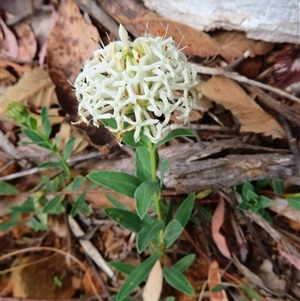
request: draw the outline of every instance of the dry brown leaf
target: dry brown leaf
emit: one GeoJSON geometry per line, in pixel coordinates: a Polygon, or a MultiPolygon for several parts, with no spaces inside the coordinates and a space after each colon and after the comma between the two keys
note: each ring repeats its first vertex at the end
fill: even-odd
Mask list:
{"type": "Polygon", "coordinates": [[[19,60],[24,61],[29,61],[33,60],[37,51],[37,42],[35,36],[31,27],[29,24],[22,22],[14,26],[14,31],[15,31],[18,38],[19,49],[18,58],[19,60]]]}
{"type": "Polygon", "coordinates": [[[143,301],[158,301],[160,298],[163,282],[163,274],[161,266],[160,260],[157,260],[157,261],[153,267],[150,272],[146,283],[142,294],[143,298],[143,301]]]}
{"type": "MultiPolygon", "coordinates": [[[[258,272],[257,273],[258,275],[262,280],[265,286],[270,290],[277,293],[278,294],[284,294],[286,290],[286,286],[287,284],[285,280],[284,279],[280,279],[280,276],[276,275],[273,270],[273,266],[271,262],[267,259],[265,259],[259,268],[258,272]]],[[[298,264],[300,264],[299,258],[298,260],[298,264]]],[[[300,269],[300,266],[297,267],[300,269]]]]}
{"type": "Polygon", "coordinates": [[[75,97],[75,94],[68,80],[73,83],[80,72],[79,64],[83,65],[85,61],[93,56],[93,52],[100,47],[90,38],[98,39],[99,34],[96,28],[92,25],[85,22],[76,4],[73,0],[62,0],[59,9],[59,16],[55,26],[48,38],[47,55],[47,61],[49,68],[49,73],[56,87],[57,95],[60,103],[65,112],[66,112],[73,116],[77,117],[77,112],[78,102],[75,97]]]}
{"type": "MultiPolygon", "coordinates": [[[[90,38],[98,39],[98,31],[94,26],[85,22],[77,6],[73,0],[61,0],[59,10],[59,17],[47,41],[47,61],[49,68],[49,73],[56,87],[56,93],[60,104],[64,111],[71,116],[72,121],[78,121],[77,111],[78,103],[72,87],[68,81],[73,82],[81,70],[77,64],[82,64],[89,58],[93,56],[93,51],[100,47],[90,38]]],[[[114,137],[102,126],[98,128],[91,126],[89,127],[84,124],[79,126],[90,138],[94,145],[105,145],[109,143],[111,146],[117,148],[117,144],[114,137]]]]}
{"type": "Polygon", "coordinates": [[[124,0],[120,2],[114,1],[102,1],[101,4],[105,10],[119,22],[123,24],[135,37],[144,35],[146,27],[151,35],[163,34],[167,29],[167,36],[173,36],[176,42],[180,42],[184,36],[183,44],[178,48],[191,45],[183,50],[187,55],[197,56],[206,58],[218,55],[222,55],[227,61],[231,61],[241,55],[247,50],[251,51],[252,55],[261,55],[269,51],[274,46],[270,43],[248,39],[244,33],[236,32],[229,32],[223,31],[214,35],[209,35],[204,32],[195,29],[180,22],[174,22],[170,19],[164,18],[151,11],[147,8],[138,0],[124,0]]]}
{"type": "Polygon", "coordinates": [[[224,236],[220,233],[220,229],[222,226],[224,221],[225,207],[225,203],[223,198],[222,197],[213,215],[212,222],[212,236],[214,241],[222,255],[229,259],[231,259],[231,255],[229,250],[224,236]]]}
{"type": "Polygon", "coordinates": [[[213,288],[221,283],[221,272],[219,268],[218,262],[214,260],[210,265],[208,273],[208,285],[210,290],[209,294],[210,296],[210,301],[228,301],[228,299],[225,290],[222,290],[218,292],[212,292],[212,290],[213,288]]]}
{"type": "Polygon", "coordinates": [[[232,32],[222,31],[212,36],[214,39],[220,46],[220,55],[228,62],[230,62],[242,55],[246,51],[250,51],[252,57],[256,55],[262,55],[267,53],[273,48],[273,44],[268,42],[260,41],[255,40],[247,38],[245,33],[237,32],[232,32]]]}
{"type": "Polygon", "coordinates": [[[16,77],[6,69],[1,66],[0,69],[0,86],[3,87],[8,86],[16,82],[16,77]]]}
{"type": "Polygon", "coordinates": [[[276,213],[289,219],[298,223],[300,228],[300,215],[299,211],[289,205],[288,201],[286,199],[278,197],[274,197],[276,198],[273,198],[271,203],[268,207],[268,209],[276,213]]]}
{"type": "Polygon", "coordinates": [[[55,88],[48,74],[48,72],[39,68],[37,68],[27,72],[26,72],[18,82],[18,83],[13,86],[7,88],[4,95],[0,100],[0,115],[4,117],[4,113],[6,109],[8,104],[12,102],[21,102],[27,105],[31,105],[37,107],[47,106],[48,108],[52,105],[58,103],[56,96],[54,92],[55,88]]]}
{"type": "Polygon", "coordinates": [[[120,2],[116,1],[103,1],[101,4],[109,14],[113,15],[116,20],[121,23],[135,36],[144,36],[146,27],[151,35],[156,36],[159,34],[164,35],[164,32],[167,31],[166,36],[172,36],[178,44],[183,39],[179,48],[190,45],[182,51],[188,55],[192,55],[206,58],[212,56],[219,55],[219,45],[207,34],[184,24],[179,22],[174,22],[168,19],[159,16],[148,9],[139,1],[133,0],[125,0],[120,2]]]}
{"type": "Polygon", "coordinates": [[[57,147],[62,152],[67,142],[72,136],[76,136],[76,139],[74,143],[73,149],[73,153],[79,153],[88,147],[89,143],[89,142],[86,138],[86,136],[76,131],[75,127],[73,126],[69,123],[63,122],[60,127],[60,129],[56,136],[58,139],[57,147]]]}
{"type": "Polygon", "coordinates": [[[232,113],[238,120],[241,127],[240,132],[250,132],[262,134],[266,136],[272,136],[272,138],[282,138],[286,136],[281,126],[273,117],[268,114],[250,97],[243,90],[235,81],[221,76],[214,76],[207,81],[202,81],[197,89],[203,93],[203,95],[220,104],[232,112],[232,113]]]}

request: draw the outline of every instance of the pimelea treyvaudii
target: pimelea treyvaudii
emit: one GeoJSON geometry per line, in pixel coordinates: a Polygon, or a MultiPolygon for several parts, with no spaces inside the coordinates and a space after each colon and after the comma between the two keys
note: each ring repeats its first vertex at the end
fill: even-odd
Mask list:
{"type": "Polygon", "coordinates": [[[76,91],[76,96],[79,102],[78,113],[82,121],[88,123],[91,119],[96,127],[100,121],[106,119],[114,119],[116,123],[116,129],[108,127],[110,131],[114,132],[120,144],[126,132],[134,130],[134,141],[139,142],[141,132],[148,137],[152,143],[156,143],[166,136],[169,131],[168,126],[171,115],[176,110],[181,114],[177,118],[187,122],[193,108],[200,109],[197,104],[198,96],[195,88],[199,83],[196,69],[188,64],[186,56],[180,50],[176,48],[172,36],[166,39],[160,35],[154,38],[148,37],[139,37],[132,42],[128,41],[128,34],[125,28],[120,24],[119,31],[120,41],[111,42],[106,46],[95,51],[93,59],[86,61],[82,71],[78,76],[74,84],[76,91]]]}

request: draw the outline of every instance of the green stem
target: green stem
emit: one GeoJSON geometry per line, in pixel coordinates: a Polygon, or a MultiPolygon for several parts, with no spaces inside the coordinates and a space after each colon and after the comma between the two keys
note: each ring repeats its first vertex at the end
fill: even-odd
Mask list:
{"type": "MultiPolygon", "coordinates": [[[[150,158],[151,166],[151,173],[152,181],[157,181],[157,174],[156,176],[157,168],[157,160],[156,151],[157,150],[153,149],[153,145],[149,140],[148,145],[148,149],[150,158]]],[[[153,197],[154,206],[155,212],[156,210],[157,217],[159,220],[163,220],[163,215],[161,209],[161,199],[160,201],[161,195],[161,191],[160,193],[156,193],[153,197]]],[[[159,233],[159,244],[161,258],[164,254],[164,232],[162,229],[159,233]]]]}

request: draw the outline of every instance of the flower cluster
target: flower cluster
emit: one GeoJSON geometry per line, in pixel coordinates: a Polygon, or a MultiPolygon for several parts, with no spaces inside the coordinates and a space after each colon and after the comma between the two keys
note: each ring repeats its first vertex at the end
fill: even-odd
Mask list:
{"type": "Polygon", "coordinates": [[[156,143],[168,133],[168,125],[171,115],[175,110],[181,114],[177,117],[187,123],[192,108],[200,109],[197,105],[198,96],[195,88],[198,84],[197,70],[188,64],[186,56],[176,48],[172,37],[165,39],[159,35],[155,38],[147,37],[139,37],[132,42],[128,41],[128,33],[121,24],[119,30],[120,41],[111,42],[106,46],[95,51],[93,59],[85,61],[83,70],[78,76],[74,84],[76,91],[76,96],[79,102],[78,112],[81,120],[88,123],[91,118],[95,126],[99,126],[100,121],[106,119],[114,119],[117,125],[116,129],[109,128],[116,136],[119,144],[127,131],[134,130],[134,140],[138,143],[141,131],[149,138],[151,142],[156,143]]]}

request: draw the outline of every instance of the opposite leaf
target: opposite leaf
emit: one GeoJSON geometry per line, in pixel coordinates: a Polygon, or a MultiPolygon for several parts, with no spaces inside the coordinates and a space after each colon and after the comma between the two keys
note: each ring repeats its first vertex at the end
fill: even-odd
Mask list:
{"type": "Polygon", "coordinates": [[[159,254],[153,254],[153,255],[140,264],[140,265],[133,270],[123,284],[117,295],[116,300],[117,301],[121,301],[127,297],[145,278],[148,275],[152,268],[159,258],[159,254]]]}
{"type": "Polygon", "coordinates": [[[136,190],[134,194],[134,198],[136,203],[137,213],[141,219],[143,219],[147,212],[150,204],[154,195],[160,191],[158,182],[150,181],[146,181],[141,184],[136,190]]]}
{"type": "Polygon", "coordinates": [[[175,268],[174,267],[168,268],[170,267],[165,267],[163,270],[164,277],[167,283],[176,289],[186,294],[191,295],[195,295],[194,290],[193,288],[186,277],[179,271],[175,268]]]}
{"type": "Polygon", "coordinates": [[[107,188],[109,188],[117,192],[129,197],[134,197],[134,194],[136,189],[141,183],[141,181],[135,177],[131,175],[125,173],[112,171],[101,171],[97,172],[93,172],[87,175],[87,176],[90,180],[107,188]]]}
{"type": "Polygon", "coordinates": [[[153,238],[157,233],[163,229],[164,225],[163,221],[161,220],[156,220],[158,221],[153,221],[151,224],[147,225],[138,233],[136,241],[138,251],[140,253],[144,251],[150,243],[153,238]]]}

